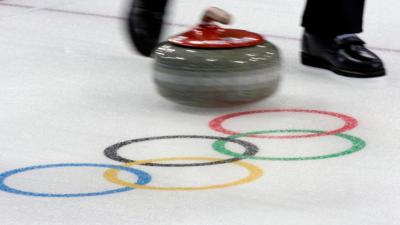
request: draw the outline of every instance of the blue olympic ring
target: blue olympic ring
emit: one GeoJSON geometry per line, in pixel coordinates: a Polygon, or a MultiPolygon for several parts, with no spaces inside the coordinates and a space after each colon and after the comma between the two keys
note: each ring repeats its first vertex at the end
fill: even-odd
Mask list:
{"type": "Polygon", "coordinates": [[[133,189],[128,187],[121,188],[100,192],[81,193],[71,194],[59,194],[41,193],[37,193],[19,190],[8,186],[5,184],[5,180],[9,177],[16,174],[38,169],[42,169],[60,167],[94,167],[111,168],[125,171],[135,175],[138,177],[136,184],[143,185],[148,184],[151,180],[151,176],[147,173],[143,171],[127,167],[119,166],[115,165],[101,164],[77,163],[70,163],[66,164],[61,164],[41,165],[23,168],[11,170],[0,174],[0,191],[16,194],[37,197],[62,197],[66,198],[77,197],[85,197],[112,194],[129,191],[133,189]]]}

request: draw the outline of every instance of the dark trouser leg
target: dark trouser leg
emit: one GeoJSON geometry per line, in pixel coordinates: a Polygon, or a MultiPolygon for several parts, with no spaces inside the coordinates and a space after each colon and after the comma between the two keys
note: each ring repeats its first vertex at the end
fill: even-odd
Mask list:
{"type": "Polygon", "coordinates": [[[136,3],[136,7],[139,8],[147,10],[150,10],[158,12],[164,12],[166,5],[168,1],[169,0],[137,0],[136,3]]]}
{"type": "Polygon", "coordinates": [[[362,25],[364,6],[365,0],[308,0],[306,6],[303,16],[302,26],[305,28],[306,32],[317,34],[323,36],[334,36],[347,33],[357,33],[362,32],[362,25]]]}
{"type": "Polygon", "coordinates": [[[131,8],[129,12],[127,26],[128,24],[128,31],[133,42],[136,48],[142,55],[146,56],[150,56],[153,50],[158,43],[161,32],[163,25],[163,19],[165,12],[167,6],[168,0],[132,0],[132,4],[131,8]]]}

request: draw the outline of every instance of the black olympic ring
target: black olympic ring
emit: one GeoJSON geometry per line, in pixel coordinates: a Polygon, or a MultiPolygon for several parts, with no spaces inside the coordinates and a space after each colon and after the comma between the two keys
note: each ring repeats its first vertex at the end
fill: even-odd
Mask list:
{"type": "MultiPolygon", "coordinates": [[[[108,147],[104,151],[104,155],[109,158],[116,161],[126,163],[131,163],[136,161],[128,159],[123,157],[119,156],[118,151],[121,147],[134,143],[146,141],[166,139],[176,139],[181,138],[179,139],[187,138],[208,139],[221,140],[238,144],[245,148],[245,152],[242,154],[244,158],[257,154],[259,150],[257,146],[251,143],[241,140],[231,138],[223,137],[212,136],[190,135],[176,135],[172,136],[166,136],[150,137],[130,140],[124,141],[113,145],[108,147]]],[[[238,161],[242,159],[241,157],[236,157],[228,159],[210,162],[186,164],[167,164],[151,163],[141,164],[148,166],[171,167],[178,167],[205,166],[221,164],[233,162],[238,161]]]]}

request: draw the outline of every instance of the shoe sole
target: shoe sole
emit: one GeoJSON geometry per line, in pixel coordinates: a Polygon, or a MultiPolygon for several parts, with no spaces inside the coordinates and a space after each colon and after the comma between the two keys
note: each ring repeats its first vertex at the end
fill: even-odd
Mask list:
{"type": "Polygon", "coordinates": [[[382,70],[370,72],[366,72],[354,71],[344,70],[335,66],[331,64],[325,60],[318,57],[312,56],[306,53],[302,52],[301,55],[301,63],[308,66],[325,69],[329,70],[337,74],[348,77],[359,78],[369,78],[380,77],[385,75],[385,71],[384,69],[382,70]]]}

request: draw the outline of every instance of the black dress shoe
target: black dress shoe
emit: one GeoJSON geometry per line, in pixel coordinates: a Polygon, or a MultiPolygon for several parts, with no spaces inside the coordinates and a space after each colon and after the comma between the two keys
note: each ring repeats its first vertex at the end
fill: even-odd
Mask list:
{"type": "Polygon", "coordinates": [[[322,68],[330,70],[337,74],[349,77],[366,78],[377,77],[385,75],[385,71],[382,60],[376,55],[364,46],[365,43],[355,35],[340,39],[336,38],[324,38],[313,35],[309,33],[304,33],[302,43],[302,51],[301,56],[302,64],[314,67],[322,68]]]}
{"type": "Polygon", "coordinates": [[[146,56],[150,56],[153,50],[158,43],[161,32],[165,10],[167,4],[167,0],[133,0],[133,1],[128,17],[128,30],[132,41],[135,47],[142,55],[146,56]]]}

